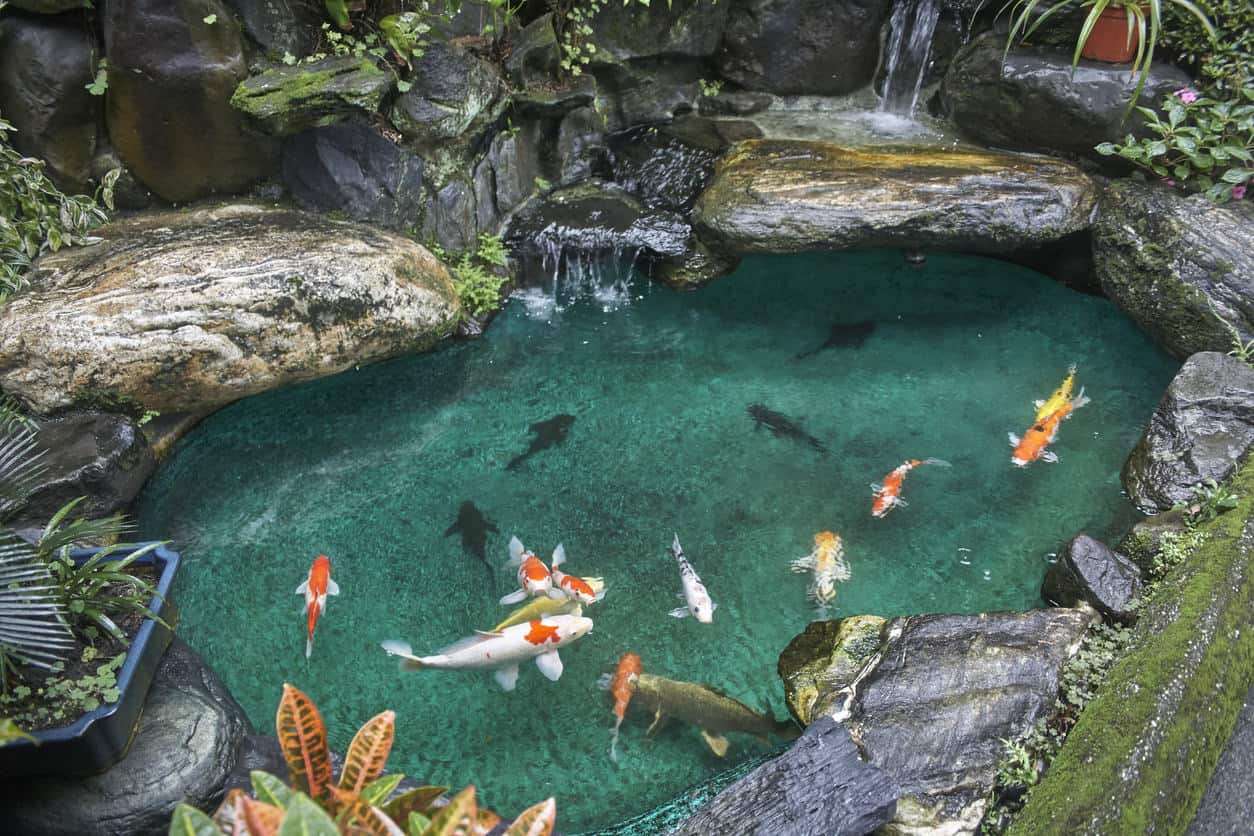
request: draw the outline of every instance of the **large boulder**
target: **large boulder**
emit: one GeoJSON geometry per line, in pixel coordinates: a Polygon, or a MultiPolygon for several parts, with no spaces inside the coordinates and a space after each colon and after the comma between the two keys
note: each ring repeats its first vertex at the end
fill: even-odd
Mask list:
{"type": "Polygon", "coordinates": [[[182,801],[204,809],[213,809],[223,797],[225,781],[236,764],[239,748],[251,728],[243,711],[217,677],[189,647],[176,637],[160,662],[129,751],[123,760],[102,775],[68,779],[42,778],[33,782],[10,783],[4,787],[6,832],[31,836],[162,836],[168,832],[173,809],[182,801]]]}
{"type": "Polygon", "coordinates": [[[713,151],[687,143],[668,132],[666,128],[647,127],[630,130],[611,138],[609,146],[613,153],[614,180],[648,207],[683,212],[690,210],[712,173],[717,154],[713,151]]]}
{"type": "Polygon", "coordinates": [[[1111,182],[1103,191],[1093,231],[1093,262],[1103,290],[1163,347],[1181,359],[1199,351],[1225,351],[1233,346],[1232,328],[1244,343],[1254,339],[1254,208],[1247,200],[1219,207],[1199,195],[1187,197],[1163,185],[1147,186],[1128,179],[1111,182]]]}
{"type": "Polygon", "coordinates": [[[426,47],[424,55],[415,62],[413,87],[396,98],[390,113],[391,121],[406,139],[419,147],[429,148],[451,143],[469,147],[500,115],[506,102],[505,85],[494,66],[456,45],[438,41],[426,47]]]}
{"type": "MultiPolygon", "coordinates": [[[[957,54],[940,89],[944,108],[963,133],[985,144],[1021,150],[1062,152],[1108,161],[1093,149],[1099,143],[1121,141],[1128,132],[1140,132],[1145,119],[1136,111],[1125,120],[1128,103],[1137,89],[1138,75],[1129,72],[1126,66],[1084,61],[1072,72],[1070,52],[1040,48],[1020,47],[1005,55],[1005,35],[994,32],[972,41],[957,54]]],[[[1188,74],[1168,64],[1154,63],[1138,104],[1156,108],[1163,97],[1191,83],[1188,74]]]]}
{"type": "Polygon", "coordinates": [[[307,208],[345,213],[348,217],[393,229],[404,229],[419,226],[430,197],[425,188],[424,163],[421,158],[388,140],[367,124],[354,122],[309,130],[285,140],[282,153],[282,181],[296,202],[307,208]]]}
{"type": "Polygon", "coordinates": [[[1141,571],[1134,562],[1087,535],[1080,534],[1067,543],[1046,573],[1041,589],[1042,597],[1054,605],[1070,607],[1085,603],[1095,608],[1106,618],[1126,624],[1135,621],[1135,610],[1131,605],[1137,598],[1142,588],[1141,571]]]}
{"type": "Polygon", "coordinates": [[[65,504],[79,497],[87,497],[76,509],[76,513],[92,518],[101,518],[125,509],[138,494],[155,467],[155,457],[142,431],[126,416],[103,413],[80,413],[38,422],[38,443],[46,453],[41,460],[44,470],[21,512],[21,519],[39,523],[47,521],[65,504]]]}
{"type": "Polygon", "coordinates": [[[1127,460],[1123,472],[1123,486],[1134,503],[1147,512],[1163,511],[1192,498],[1193,488],[1206,480],[1222,481],[1234,471],[1254,441],[1254,368],[1235,358],[1214,352],[1202,352],[1189,358],[1167,388],[1142,437],[1127,460]]]}
{"type": "Polygon", "coordinates": [[[872,81],[880,56],[880,30],[889,15],[891,0],[728,0],[729,13],[722,45],[716,57],[720,74],[749,89],[782,94],[839,95],[849,93],[872,81]]]}
{"type": "Polygon", "coordinates": [[[231,95],[248,74],[239,25],[221,0],[111,0],[102,10],[105,50],[109,60],[106,111],[109,136],[116,151],[139,180],[164,200],[182,202],[217,193],[230,194],[244,189],[271,170],[275,148],[266,138],[245,133],[242,115],[230,106],[231,95]],[[212,25],[203,21],[214,15],[212,25]]]}
{"type": "Polygon", "coordinates": [[[355,365],[428,348],[452,331],[461,310],[447,270],[426,250],[404,237],[307,213],[247,205],[229,205],[194,211],[142,215],[100,228],[101,244],[46,255],[36,263],[33,288],[13,297],[0,312],[0,385],[35,411],[47,412],[90,403],[172,412],[205,410],[265,390],[342,371],[355,365]]]}
{"type": "Polygon", "coordinates": [[[322,16],[319,5],[302,0],[224,0],[238,16],[244,30],[256,43],[276,58],[281,58],[285,52],[300,58],[311,51],[317,43],[322,16]]]}
{"type": "Polygon", "coordinates": [[[875,615],[856,615],[834,621],[813,621],[787,645],[778,660],[778,672],[784,683],[786,703],[792,716],[803,725],[808,725],[817,717],[834,712],[838,708],[832,701],[839,698],[841,688],[853,682],[862,668],[881,646],[883,628],[887,620],[875,615]]]}
{"type": "Polygon", "coordinates": [[[513,37],[509,56],[505,60],[505,69],[511,81],[521,87],[549,83],[558,75],[561,58],[561,52],[551,12],[537,17],[513,37]]]}
{"type": "Polygon", "coordinates": [[[767,836],[786,833],[795,836],[833,836],[871,833],[891,820],[900,790],[889,775],[860,759],[858,750],[847,730],[826,717],[810,726],[788,750],[758,767],[722,791],[672,833],[676,836],[720,836],[731,833],[767,836]]]}
{"type": "MultiPolygon", "coordinates": [[[[1058,692],[1062,666],[1078,648],[1086,629],[1097,616],[1092,610],[1054,609],[1015,613],[907,616],[893,619],[883,626],[882,642],[850,679],[842,656],[829,648],[815,648],[836,666],[813,703],[828,708],[812,715],[812,724],[827,716],[845,724],[867,760],[900,784],[901,796],[889,832],[969,833],[978,828],[1003,752],[1003,739],[1015,739],[1049,714],[1058,692]]],[[[794,655],[792,667],[803,666],[804,660],[794,655]]]]}
{"type": "Polygon", "coordinates": [[[95,41],[81,16],[29,17],[11,15],[0,17],[0,114],[17,129],[9,138],[15,148],[24,154],[46,161],[49,175],[59,187],[71,192],[85,191],[97,142],[103,100],[84,89],[94,78],[95,41]]]}
{"type": "Polygon", "coordinates": [[[783,252],[881,246],[924,247],[1003,252],[1052,241],[1088,227],[1096,198],[1093,182],[1074,165],[1050,158],[971,150],[853,149],[826,143],[788,140],[754,140],[736,144],[724,157],[693,211],[697,225],[733,250],[744,252],[783,252]]]}
{"type": "Polygon", "coordinates": [[[655,56],[680,56],[703,58],[713,55],[720,45],[729,11],[735,2],[712,3],[707,0],[674,0],[667,4],[657,3],[643,7],[635,2],[628,4],[615,2],[607,4],[591,21],[592,34],[589,39],[597,46],[593,57],[596,62],[616,61],[655,56]]]}
{"type": "Polygon", "coordinates": [[[609,128],[614,131],[625,130],[636,126],[669,122],[676,116],[693,110],[701,91],[700,82],[709,72],[705,62],[697,59],[668,58],[664,59],[640,59],[610,64],[594,65],[593,69],[597,82],[597,108],[605,114],[609,128]]]}
{"type": "Polygon", "coordinates": [[[244,113],[265,132],[278,136],[287,136],[309,128],[334,124],[355,115],[373,113],[394,84],[395,77],[392,72],[383,70],[372,59],[344,56],[327,58],[315,63],[276,67],[243,80],[230,99],[232,106],[244,113]]]}

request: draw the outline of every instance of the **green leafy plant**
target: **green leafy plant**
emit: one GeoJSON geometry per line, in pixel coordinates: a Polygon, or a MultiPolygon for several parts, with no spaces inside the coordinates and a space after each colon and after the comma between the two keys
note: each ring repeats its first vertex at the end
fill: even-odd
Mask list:
{"type": "Polygon", "coordinates": [[[500,291],[509,278],[500,271],[507,266],[507,251],[498,235],[480,234],[477,248],[473,253],[465,252],[450,268],[454,285],[465,313],[477,319],[501,307],[500,291]]]}
{"type": "Polygon", "coordinates": [[[37,426],[15,399],[6,394],[0,393],[0,431],[8,432],[21,429],[37,430],[37,426]]]}
{"type": "Polygon", "coordinates": [[[1102,143],[1095,148],[1102,155],[1117,155],[1179,187],[1200,189],[1212,200],[1221,203],[1233,198],[1242,198],[1254,173],[1254,85],[1247,85],[1234,100],[1218,100],[1199,95],[1187,87],[1165,98],[1162,104],[1163,115],[1147,107],[1136,108],[1144,115],[1150,136],[1139,139],[1128,133],[1123,143],[1102,143]]]}
{"type": "Polygon", "coordinates": [[[1209,521],[1226,511],[1236,508],[1240,499],[1239,495],[1212,479],[1207,479],[1191,488],[1192,496],[1189,500],[1176,503],[1172,509],[1183,512],[1189,526],[1209,521]]]}
{"type": "MultiPolygon", "coordinates": [[[[34,741],[33,737],[22,730],[18,726],[11,718],[0,718],[0,747],[16,741],[24,739],[34,741]]],[[[0,10],[4,7],[0,2],[0,10]]]]}
{"type": "Polygon", "coordinates": [[[12,688],[0,698],[0,710],[9,715],[26,728],[39,729],[62,725],[72,722],[85,713],[96,709],[105,704],[116,702],[121,697],[116,676],[127,658],[125,652],[102,659],[94,646],[82,647],[80,658],[85,671],[73,677],[66,674],[64,662],[57,662],[51,669],[52,673],[36,685],[23,684],[12,688]]]}
{"type": "Polygon", "coordinates": [[[108,88],[108,77],[107,73],[108,65],[107,59],[101,58],[97,64],[97,68],[92,81],[88,83],[85,87],[93,96],[104,96],[108,88]]]}
{"type": "Polygon", "coordinates": [[[1193,68],[1200,83],[1215,98],[1223,98],[1242,89],[1254,81],[1254,5],[1247,0],[1205,0],[1199,3],[1213,22],[1216,37],[1212,38],[1193,16],[1173,6],[1164,8],[1164,27],[1161,37],[1162,45],[1179,61],[1193,68]]]}
{"type": "Polygon", "coordinates": [[[704,78],[698,79],[698,85],[702,96],[709,98],[717,97],[723,88],[723,81],[719,80],[715,80],[711,81],[704,78]]]}
{"type": "MultiPolygon", "coordinates": [[[[1214,27],[1198,6],[1189,0],[1124,0],[1083,0],[1079,7],[1089,9],[1080,29],[1072,59],[1072,70],[1078,65],[1082,52],[1102,14],[1109,9],[1123,11],[1127,22],[1128,37],[1137,36],[1137,48],[1132,64],[1133,71],[1139,74],[1138,83],[1125,112],[1125,119],[1138,99],[1147,81],[1156,46],[1163,28],[1163,5],[1172,5],[1191,15],[1213,40],[1215,36],[1214,27]]],[[[1074,8],[1074,0],[1012,0],[1001,9],[1010,15],[1010,29],[1006,45],[1006,54],[1015,43],[1029,38],[1045,23],[1059,13],[1074,8]]]]}
{"type": "MultiPolygon", "coordinates": [[[[1245,341],[1235,325],[1220,315],[1213,302],[1207,296],[1207,304],[1213,316],[1222,324],[1229,334],[1232,347],[1226,355],[1234,357],[1249,365],[1254,365],[1254,340],[1245,341]]],[[[0,402],[0,421],[3,416],[3,406],[0,402]]]]}

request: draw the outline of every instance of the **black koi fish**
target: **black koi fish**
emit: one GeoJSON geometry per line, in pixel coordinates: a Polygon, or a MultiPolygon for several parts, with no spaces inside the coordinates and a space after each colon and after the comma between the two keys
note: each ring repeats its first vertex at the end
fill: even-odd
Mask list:
{"type": "Polygon", "coordinates": [[[505,468],[512,471],[534,454],[561,443],[566,439],[570,428],[575,420],[575,416],[567,414],[558,414],[546,420],[532,424],[529,429],[534,435],[527,450],[509,462],[505,468]]]}
{"type": "Polygon", "coordinates": [[[461,533],[461,543],[464,550],[481,561],[487,570],[492,583],[495,588],[496,577],[492,566],[486,556],[486,543],[488,532],[500,533],[495,524],[485,516],[471,500],[461,502],[456,520],[444,533],[445,538],[457,533],[461,533]]]}
{"type": "Polygon", "coordinates": [[[824,444],[819,440],[805,431],[800,424],[790,418],[759,403],[754,403],[747,408],[747,412],[755,423],[755,430],[764,426],[777,438],[789,438],[806,444],[816,451],[826,454],[827,450],[824,444]]]}
{"type": "Polygon", "coordinates": [[[854,323],[833,323],[830,328],[829,335],[824,343],[816,348],[796,355],[795,359],[800,360],[817,354],[827,349],[836,348],[859,348],[870,336],[876,330],[876,323],[870,320],[865,320],[854,323]]]}

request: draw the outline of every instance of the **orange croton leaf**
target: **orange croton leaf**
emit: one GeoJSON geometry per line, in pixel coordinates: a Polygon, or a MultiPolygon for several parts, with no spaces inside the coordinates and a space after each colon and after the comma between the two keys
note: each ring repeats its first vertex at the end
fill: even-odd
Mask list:
{"type": "Polygon", "coordinates": [[[475,796],[475,788],[471,784],[453,797],[447,805],[440,809],[432,819],[425,836],[474,836],[477,816],[477,806],[475,796]]]}
{"type": "Polygon", "coordinates": [[[325,725],[319,712],[310,698],[292,685],[285,683],[276,718],[276,733],[288,767],[291,781],[294,787],[307,792],[313,799],[325,798],[327,788],[332,782],[332,770],[327,744],[325,725]]]}
{"type": "Polygon", "coordinates": [[[329,785],[328,791],[331,798],[336,820],[341,825],[344,832],[359,836],[395,836],[398,830],[397,825],[379,809],[372,806],[358,794],[329,785]]]}
{"type": "Polygon", "coordinates": [[[550,836],[555,825],[556,813],[555,798],[550,798],[527,809],[516,819],[506,832],[505,836],[550,836]]]}
{"type": "Polygon", "coordinates": [[[426,815],[431,814],[431,807],[434,802],[448,791],[450,787],[442,786],[422,786],[407,791],[388,801],[384,806],[385,812],[394,820],[398,822],[408,821],[409,812],[416,812],[426,815]]]}
{"type": "Polygon", "coordinates": [[[477,812],[475,827],[475,833],[484,836],[492,831],[502,820],[500,816],[492,810],[480,807],[477,812]]]}
{"type": "Polygon", "coordinates": [[[382,775],[393,744],[395,732],[395,712],[389,710],[376,715],[362,726],[351,741],[346,754],[344,767],[338,783],[339,788],[359,795],[368,783],[382,775]]]}
{"type": "Polygon", "coordinates": [[[234,836],[244,831],[241,816],[241,801],[248,796],[242,789],[231,789],[212,816],[213,821],[222,832],[234,836]]]}
{"type": "MultiPolygon", "coordinates": [[[[242,798],[241,807],[242,819],[247,828],[248,836],[275,836],[280,829],[284,815],[284,811],[278,807],[246,797],[242,798]]],[[[240,820],[237,815],[237,827],[240,820]]]]}

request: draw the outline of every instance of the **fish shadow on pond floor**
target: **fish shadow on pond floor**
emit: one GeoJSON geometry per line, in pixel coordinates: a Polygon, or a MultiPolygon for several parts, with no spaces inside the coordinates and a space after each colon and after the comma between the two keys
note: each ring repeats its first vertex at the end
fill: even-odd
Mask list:
{"type": "Polygon", "coordinates": [[[513,459],[506,465],[506,470],[514,470],[534,454],[557,445],[565,441],[571,427],[575,421],[575,416],[563,413],[530,425],[529,429],[533,437],[526,451],[513,459]]]}
{"type": "Polygon", "coordinates": [[[445,538],[460,532],[462,549],[475,557],[483,564],[488,573],[492,589],[496,588],[496,574],[486,555],[486,541],[489,532],[500,534],[497,526],[483,514],[473,501],[468,500],[461,502],[456,521],[443,532],[445,538]]]}
{"type": "Polygon", "coordinates": [[[804,430],[799,422],[760,403],[755,403],[748,406],[746,411],[755,423],[755,430],[765,426],[776,438],[789,438],[809,446],[821,454],[826,455],[828,451],[825,445],[818,439],[804,430]]]}
{"type": "Polygon", "coordinates": [[[873,333],[876,329],[876,322],[869,320],[864,320],[853,323],[833,323],[830,327],[829,334],[825,342],[816,348],[795,355],[794,360],[801,360],[816,355],[825,350],[836,348],[860,348],[873,333]]]}

